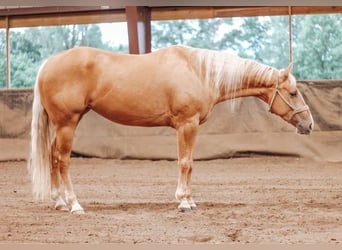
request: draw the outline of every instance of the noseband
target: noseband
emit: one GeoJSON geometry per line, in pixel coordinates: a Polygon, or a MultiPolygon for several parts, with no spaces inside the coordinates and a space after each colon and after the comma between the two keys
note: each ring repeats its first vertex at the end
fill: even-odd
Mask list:
{"type": "Polygon", "coordinates": [[[309,107],[306,105],[295,108],[297,107],[295,107],[290,103],[289,102],[280,91],[279,86],[280,73],[278,73],[278,77],[273,95],[269,104],[269,112],[272,112],[272,106],[277,95],[278,94],[283,101],[292,109],[291,115],[289,119],[290,121],[293,117],[293,116],[299,113],[309,110],[309,107]]]}

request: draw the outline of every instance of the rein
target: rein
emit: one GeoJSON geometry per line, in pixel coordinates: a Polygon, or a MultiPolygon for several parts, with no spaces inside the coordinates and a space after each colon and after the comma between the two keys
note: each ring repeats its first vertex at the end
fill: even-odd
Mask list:
{"type": "Polygon", "coordinates": [[[279,86],[280,73],[278,73],[278,76],[274,92],[270,102],[268,111],[272,113],[272,110],[271,110],[275,99],[277,95],[278,94],[283,101],[292,109],[291,115],[289,119],[290,121],[293,117],[293,116],[299,113],[309,110],[309,107],[306,105],[301,106],[296,108],[290,103],[289,102],[280,91],[279,86]]]}

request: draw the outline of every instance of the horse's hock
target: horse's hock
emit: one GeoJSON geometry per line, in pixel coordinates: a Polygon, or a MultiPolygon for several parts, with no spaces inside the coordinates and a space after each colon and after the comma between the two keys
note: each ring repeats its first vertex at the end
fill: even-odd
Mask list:
{"type": "MultiPolygon", "coordinates": [[[[204,124],[200,128],[195,150],[195,159],[204,159],[225,158],[239,155],[260,154],[291,155],[313,158],[319,160],[342,161],[341,151],[342,147],[342,121],[341,116],[342,108],[341,104],[342,81],[297,82],[307,103],[310,107],[315,123],[314,132],[309,137],[297,135],[292,126],[283,122],[280,118],[268,113],[266,105],[254,97],[241,99],[232,111],[228,101],[217,105],[210,119],[204,124]]],[[[146,159],[177,159],[175,130],[167,127],[159,127],[149,128],[125,126],[111,122],[91,111],[81,121],[76,131],[73,148],[73,153],[88,156],[123,159],[127,158],[146,159]]],[[[33,90],[2,90],[0,94],[0,138],[4,143],[0,145],[6,149],[1,149],[0,160],[27,159],[33,95],[33,90]]]]}

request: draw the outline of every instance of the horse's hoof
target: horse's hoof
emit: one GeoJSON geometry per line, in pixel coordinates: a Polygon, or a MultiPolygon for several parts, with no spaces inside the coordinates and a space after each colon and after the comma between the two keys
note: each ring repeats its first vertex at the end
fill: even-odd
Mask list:
{"type": "Polygon", "coordinates": [[[189,203],[186,199],[182,199],[184,200],[181,200],[179,207],[178,205],[178,210],[181,212],[189,212],[191,211],[191,207],[189,203]]]}
{"type": "Polygon", "coordinates": [[[189,198],[188,203],[190,206],[191,210],[196,210],[197,209],[197,205],[195,203],[191,198],[190,200],[189,198]]]}
{"type": "Polygon", "coordinates": [[[84,210],[73,210],[75,211],[71,211],[71,214],[81,215],[85,214],[84,210]]]}
{"type": "Polygon", "coordinates": [[[57,205],[56,204],[55,209],[59,211],[68,212],[69,210],[69,208],[65,205],[57,205]]]}
{"type": "Polygon", "coordinates": [[[76,214],[80,215],[85,213],[83,209],[79,204],[74,204],[76,205],[73,205],[71,210],[71,214],[76,214]]]}
{"type": "Polygon", "coordinates": [[[62,211],[69,211],[69,209],[67,205],[62,198],[59,198],[56,203],[55,206],[55,210],[62,211]]]}
{"type": "Polygon", "coordinates": [[[197,206],[196,205],[192,205],[194,206],[191,206],[191,210],[197,210],[197,206]]]}
{"type": "Polygon", "coordinates": [[[190,212],[193,210],[190,208],[178,207],[179,212],[186,213],[190,212]]]}

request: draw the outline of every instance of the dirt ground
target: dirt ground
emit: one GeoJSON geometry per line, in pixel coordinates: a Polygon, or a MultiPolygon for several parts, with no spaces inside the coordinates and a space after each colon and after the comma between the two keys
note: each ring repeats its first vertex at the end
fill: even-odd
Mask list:
{"type": "Polygon", "coordinates": [[[24,161],[0,163],[0,243],[20,242],[33,243],[158,243],[166,244],[227,243],[342,243],[342,163],[314,162],[306,159],[285,157],[257,156],[247,158],[241,158],[195,162],[192,184],[194,197],[199,209],[186,213],[177,212],[177,203],[174,197],[177,179],[177,161],[167,161],[110,160],[90,158],[73,158],[71,170],[75,188],[80,202],[86,211],[85,215],[80,216],[54,210],[52,201],[37,202],[32,199],[30,182],[24,161]]]}

